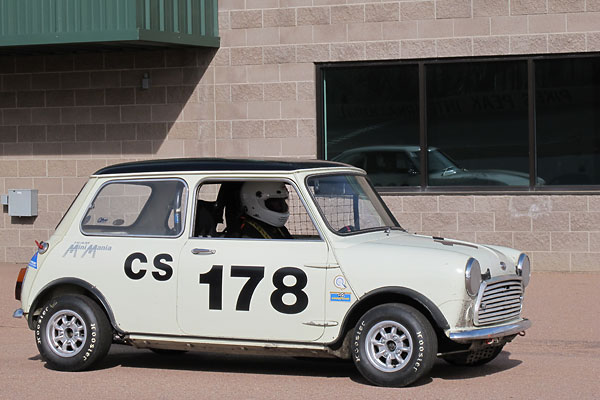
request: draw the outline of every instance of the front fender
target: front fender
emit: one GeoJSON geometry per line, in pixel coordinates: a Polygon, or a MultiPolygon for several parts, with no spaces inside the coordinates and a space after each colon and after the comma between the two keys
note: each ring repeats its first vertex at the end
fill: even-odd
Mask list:
{"type": "Polygon", "coordinates": [[[457,326],[464,317],[465,303],[472,302],[465,289],[465,266],[470,256],[461,253],[439,249],[428,249],[406,246],[389,246],[370,243],[365,243],[360,245],[338,250],[336,256],[347,280],[359,299],[379,289],[391,287],[400,288],[407,293],[416,294],[426,299],[423,303],[429,309],[435,308],[451,328],[457,326]]]}
{"type": "Polygon", "coordinates": [[[439,331],[445,331],[449,328],[449,324],[440,309],[429,299],[425,296],[411,289],[403,287],[382,287],[367,293],[351,306],[344,318],[341,325],[340,333],[336,340],[328,344],[335,350],[342,346],[347,333],[354,327],[362,315],[372,308],[382,304],[391,303],[399,303],[409,305],[413,307],[419,311],[431,322],[433,327],[439,331]]]}

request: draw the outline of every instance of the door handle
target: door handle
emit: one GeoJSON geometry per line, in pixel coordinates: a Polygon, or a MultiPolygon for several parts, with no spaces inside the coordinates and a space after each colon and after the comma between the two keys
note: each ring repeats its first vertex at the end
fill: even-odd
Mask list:
{"type": "Polygon", "coordinates": [[[195,248],[191,250],[192,254],[197,255],[211,255],[216,253],[216,250],[212,249],[203,249],[195,248]]]}

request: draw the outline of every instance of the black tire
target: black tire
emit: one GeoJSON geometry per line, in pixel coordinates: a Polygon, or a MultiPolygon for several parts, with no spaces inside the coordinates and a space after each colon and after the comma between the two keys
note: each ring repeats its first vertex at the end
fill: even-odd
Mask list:
{"type": "Polygon", "coordinates": [[[460,353],[446,355],[441,357],[447,362],[453,365],[462,366],[478,366],[483,365],[495,359],[501,352],[504,346],[505,345],[499,345],[501,346],[488,347],[477,350],[460,353]]]}
{"type": "Polygon", "coordinates": [[[64,371],[79,371],[88,369],[105,357],[112,342],[112,328],[103,310],[93,301],[87,297],[79,295],[65,295],[51,300],[44,306],[35,326],[36,343],[41,356],[49,368],[64,371]]]}
{"type": "Polygon", "coordinates": [[[351,353],[355,364],[360,373],[370,382],[376,385],[392,387],[403,387],[411,384],[428,374],[435,362],[437,355],[437,337],[429,321],[418,311],[412,307],[402,304],[385,304],[373,308],[364,314],[359,320],[353,332],[351,343],[351,353]],[[379,341],[382,345],[374,344],[371,340],[379,341]],[[391,365],[385,364],[389,358],[391,365]],[[385,338],[381,332],[387,333],[385,338]],[[379,352],[385,352],[378,357],[379,352]],[[398,350],[401,345],[403,350],[398,350]]]}

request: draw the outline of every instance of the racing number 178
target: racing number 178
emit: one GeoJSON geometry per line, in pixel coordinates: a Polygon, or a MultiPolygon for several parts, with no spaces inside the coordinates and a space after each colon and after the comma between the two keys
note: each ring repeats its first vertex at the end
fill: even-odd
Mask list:
{"type": "MultiPolygon", "coordinates": [[[[305,310],[308,304],[308,295],[302,290],[306,287],[307,281],[307,277],[303,270],[293,267],[284,267],[277,270],[273,275],[272,282],[276,289],[271,294],[270,301],[273,308],[279,312],[286,314],[296,314],[305,310]],[[291,304],[285,304],[282,297],[287,293],[295,295],[295,303],[291,304]],[[284,283],[285,276],[293,276],[296,281],[291,287],[284,283]]],[[[231,266],[231,277],[249,278],[246,282],[239,293],[236,305],[236,311],[249,311],[251,299],[257,286],[264,277],[264,267],[260,266],[231,266]]],[[[210,271],[199,276],[199,284],[209,284],[209,309],[214,310],[222,310],[223,265],[213,265],[210,271]]]]}

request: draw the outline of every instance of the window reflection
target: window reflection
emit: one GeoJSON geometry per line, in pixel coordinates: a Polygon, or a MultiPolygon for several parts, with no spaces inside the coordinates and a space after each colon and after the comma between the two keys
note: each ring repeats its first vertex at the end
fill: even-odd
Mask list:
{"type": "MultiPolygon", "coordinates": [[[[392,167],[391,160],[383,160],[372,155],[377,149],[392,145],[419,145],[419,117],[418,104],[419,94],[417,65],[403,65],[401,66],[378,66],[329,69],[325,71],[324,88],[324,99],[326,147],[326,159],[335,159],[340,157],[348,163],[366,168],[387,170],[392,167]],[[354,151],[358,148],[367,149],[364,151],[354,151]],[[370,148],[375,143],[378,148],[370,148]]],[[[382,185],[387,186],[389,182],[382,181],[382,185]]],[[[418,179],[413,185],[419,185],[418,179]]]]}
{"type": "Polygon", "coordinates": [[[600,184],[600,117],[598,112],[600,108],[600,61],[596,58],[581,58],[579,59],[566,59],[544,60],[536,62],[536,106],[538,175],[544,179],[548,185],[579,185],[600,184]]]}
{"type": "Polygon", "coordinates": [[[600,57],[535,56],[497,60],[423,61],[421,70],[417,64],[348,66],[323,69],[324,102],[323,106],[325,158],[348,163],[366,170],[374,185],[383,187],[418,186],[424,181],[427,186],[510,186],[517,187],[571,185],[600,185],[600,57]],[[427,142],[427,172],[424,177],[421,168],[420,135],[427,142]],[[530,108],[529,88],[535,95],[534,108],[530,108]],[[530,168],[535,165],[538,177],[530,179],[530,168]],[[535,141],[535,149],[529,149],[530,134],[535,141]],[[420,100],[425,100],[425,109],[419,109],[420,100]],[[529,82],[529,76],[535,76],[535,82],[529,82]],[[419,125],[423,117],[427,124],[419,125]]]}
{"type": "Polygon", "coordinates": [[[507,61],[503,62],[443,63],[428,65],[426,70],[427,82],[427,131],[429,148],[429,185],[459,185],[463,186],[490,185],[529,186],[528,167],[528,113],[527,90],[527,61],[507,61]]]}

